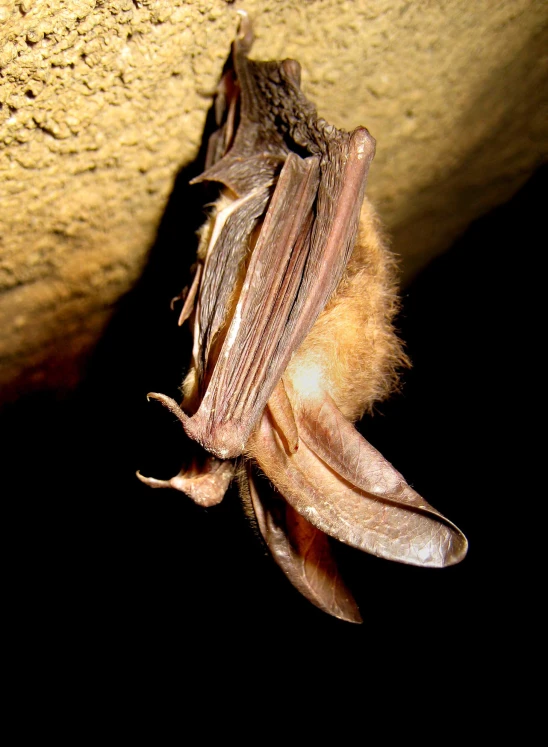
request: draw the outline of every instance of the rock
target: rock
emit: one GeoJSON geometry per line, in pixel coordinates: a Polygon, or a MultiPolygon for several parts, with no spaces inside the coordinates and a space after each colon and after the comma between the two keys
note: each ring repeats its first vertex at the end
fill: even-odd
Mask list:
{"type": "MultiPolygon", "coordinates": [[[[0,344],[2,399],[12,399],[34,388],[73,388],[121,297],[133,287],[142,273],[178,170],[197,156],[206,115],[239,20],[233,4],[219,0],[131,2],[127,0],[32,3],[4,2],[0,9],[0,344]]],[[[248,1],[244,5],[254,20],[257,40],[252,53],[257,59],[295,57],[303,66],[303,89],[325,119],[348,129],[365,124],[378,142],[367,191],[393,237],[393,247],[402,258],[402,281],[407,282],[437,254],[441,253],[476,217],[509,198],[546,157],[548,138],[547,36],[548,4],[517,0],[448,1],[435,5],[391,0],[326,0],[320,3],[248,1]]]]}

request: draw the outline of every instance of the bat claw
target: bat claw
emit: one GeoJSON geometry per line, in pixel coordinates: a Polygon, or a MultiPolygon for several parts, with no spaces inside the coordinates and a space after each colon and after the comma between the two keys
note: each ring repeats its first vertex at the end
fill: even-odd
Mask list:
{"type": "Polygon", "coordinates": [[[240,22],[238,30],[238,42],[243,51],[249,51],[253,43],[254,38],[252,24],[248,14],[245,10],[239,9],[237,12],[240,17],[240,22]]]}
{"type": "Polygon", "coordinates": [[[211,457],[207,457],[204,463],[198,466],[194,466],[187,470],[183,468],[177,475],[168,480],[164,480],[143,476],[138,470],[136,474],[137,478],[146,485],[153,488],[170,488],[180,491],[192,499],[195,503],[204,507],[211,507],[221,502],[234,475],[234,465],[229,462],[223,462],[211,457]]]}
{"type": "Polygon", "coordinates": [[[173,297],[170,302],[170,311],[174,311],[175,304],[179,302],[180,301],[184,301],[186,298],[188,294],[188,287],[186,287],[182,289],[182,290],[179,294],[173,297]]]}
{"type": "Polygon", "coordinates": [[[207,441],[200,429],[200,423],[195,421],[194,417],[188,416],[174,399],[164,394],[153,392],[147,393],[147,400],[153,399],[158,401],[167,409],[176,416],[183,426],[185,432],[191,439],[196,441],[209,451],[222,459],[234,456],[238,456],[243,448],[236,453],[223,453],[208,446],[207,441]]]}
{"type": "Polygon", "coordinates": [[[155,478],[147,477],[143,476],[140,471],[136,471],[136,475],[139,480],[143,483],[150,487],[159,488],[171,487],[170,482],[166,480],[160,480],[155,478]]]}
{"type": "Polygon", "coordinates": [[[183,425],[186,431],[187,430],[190,420],[189,416],[187,416],[176,401],[172,398],[160,393],[152,392],[147,393],[147,400],[153,399],[158,401],[178,418],[183,425]]]}

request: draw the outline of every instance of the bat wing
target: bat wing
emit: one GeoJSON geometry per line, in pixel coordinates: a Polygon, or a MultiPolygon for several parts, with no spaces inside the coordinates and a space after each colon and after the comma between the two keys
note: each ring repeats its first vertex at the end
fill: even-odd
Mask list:
{"type": "Polygon", "coordinates": [[[357,432],[344,417],[327,394],[322,400],[297,409],[295,417],[299,433],[299,448],[294,454],[288,453],[267,408],[254,437],[252,448],[258,464],[277,489],[297,512],[319,530],[351,546],[386,559],[427,567],[442,567],[458,563],[466,554],[468,542],[460,530],[431,506],[407,484],[399,472],[357,432]]]}
{"type": "Polygon", "coordinates": [[[196,301],[195,360],[200,393],[198,406],[193,414],[186,414],[168,397],[152,394],[178,415],[188,435],[216,456],[224,460],[241,454],[292,354],[306,336],[340,280],[354,246],[367,175],[374,152],[374,140],[363,127],[349,134],[326,124],[298,89],[299,67],[295,61],[258,63],[247,59],[245,44],[235,44],[234,61],[240,106],[238,127],[229,150],[198,179],[220,181],[236,196],[234,202],[218,214],[203,264],[196,301]]]}

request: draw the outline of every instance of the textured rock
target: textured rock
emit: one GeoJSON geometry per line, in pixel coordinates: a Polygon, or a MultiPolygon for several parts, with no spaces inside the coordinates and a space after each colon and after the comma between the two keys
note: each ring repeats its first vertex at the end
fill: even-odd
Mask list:
{"type": "Polygon", "coordinates": [[[232,5],[221,0],[176,1],[0,0],[0,385],[5,399],[35,387],[69,387],[79,380],[82,362],[101,334],[119,298],[132,287],[143,269],[178,168],[195,158],[213,92],[238,24],[236,7],[245,7],[255,20],[257,58],[295,57],[303,65],[303,88],[325,118],[341,127],[365,124],[377,139],[377,154],[370,177],[369,192],[394,238],[394,247],[401,256],[404,279],[408,279],[481,213],[510,196],[547,155],[547,4],[520,0],[467,2],[458,0],[424,4],[390,0],[297,2],[257,0],[232,5]]]}

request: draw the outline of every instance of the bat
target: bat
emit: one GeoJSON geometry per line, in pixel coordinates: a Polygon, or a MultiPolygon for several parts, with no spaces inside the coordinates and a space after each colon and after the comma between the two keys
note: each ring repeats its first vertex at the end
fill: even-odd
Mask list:
{"type": "Polygon", "coordinates": [[[406,357],[392,324],[398,308],[394,259],[387,248],[375,212],[363,193],[376,142],[364,126],[347,133],[322,120],[300,89],[300,65],[294,60],[258,62],[247,57],[254,37],[248,16],[241,11],[241,23],[232,48],[231,63],[220,81],[215,102],[217,128],[208,141],[205,171],[192,182],[218,182],[220,193],[200,233],[194,280],[184,296],[178,324],[190,323],[193,337],[190,367],[182,386],[182,404],[161,393],[148,393],[178,417],[189,440],[189,457],[179,474],[167,481],[136,475],[150,487],[178,489],[203,507],[220,503],[231,481],[236,478],[246,511],[289,581],[317,607],[342,620],[362,622],[357,604],[338,571],[330,540],[334,539],[378,557],[424,567],[447,567],[464,559],[468,543],[461,531],[413,490],[391,464],[357,432],[353,424],[393,390],[406,357]]]}

